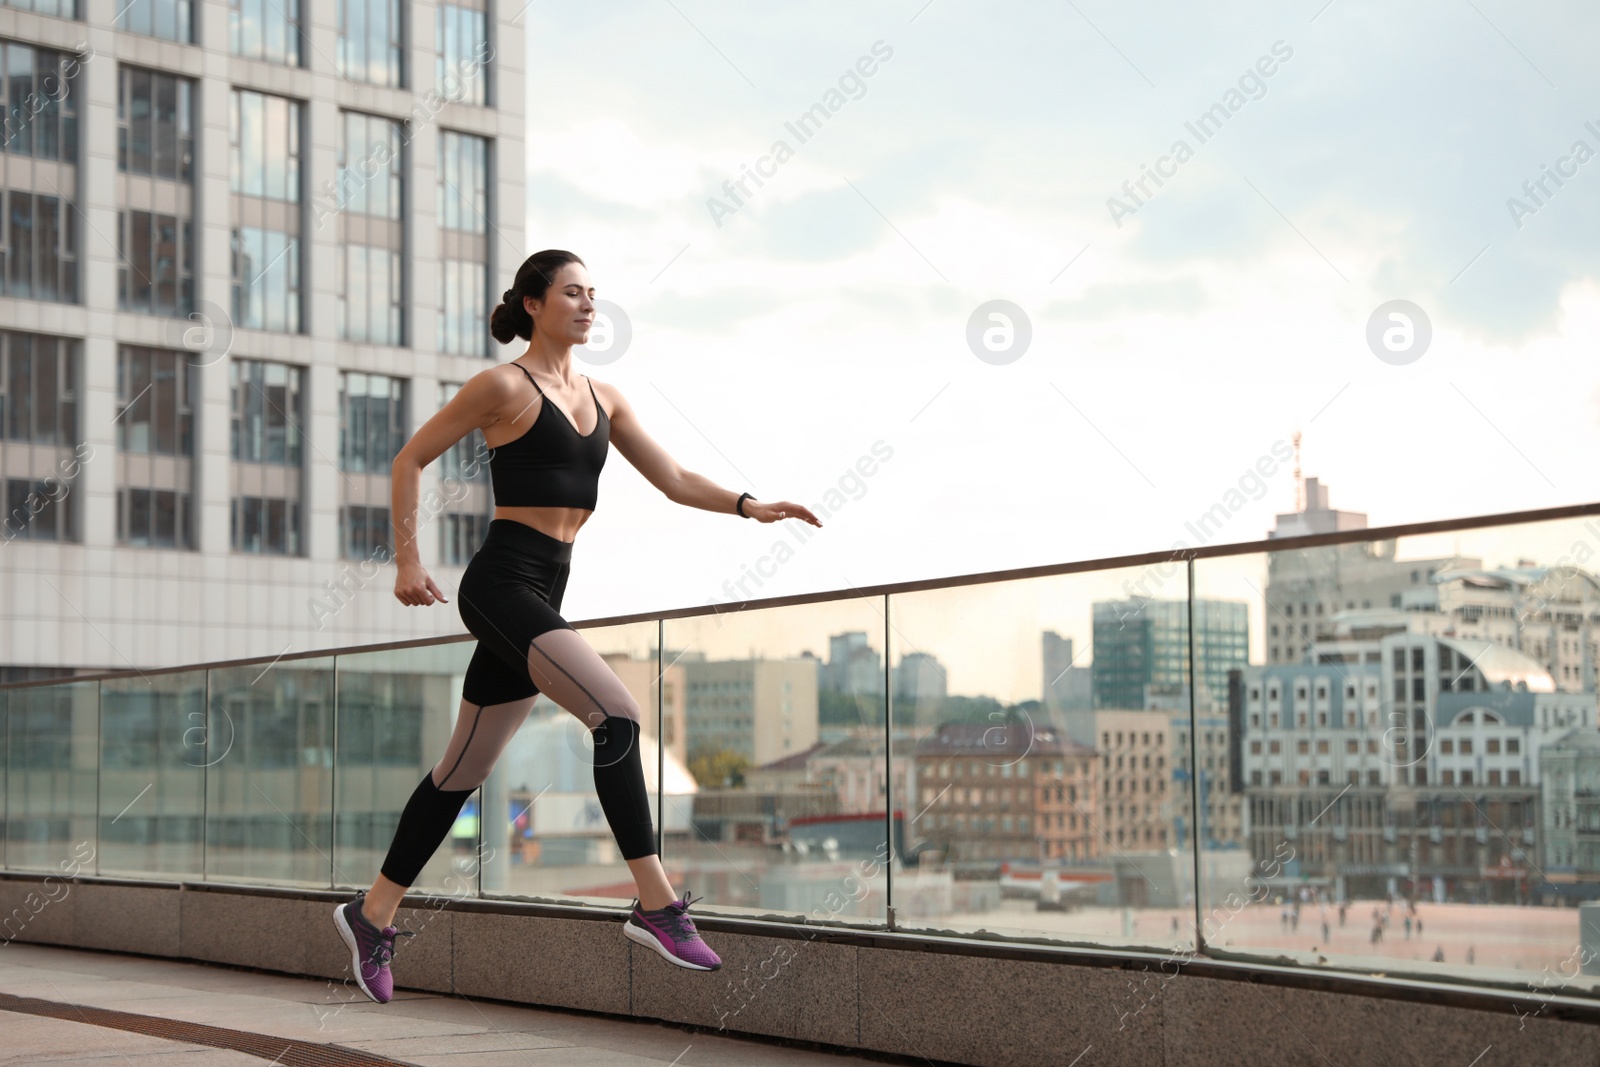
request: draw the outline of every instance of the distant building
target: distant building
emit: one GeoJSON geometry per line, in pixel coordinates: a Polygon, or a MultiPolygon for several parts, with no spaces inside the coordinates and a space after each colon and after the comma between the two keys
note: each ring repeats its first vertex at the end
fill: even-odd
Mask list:
{"type": "Polygon", "coordinates": [[[1173,846],[1173,801],[1169,755],[1174,744],[1171,715],[1161,711],[1103,709],[1092,713],[1096,731],[1101,794],[1098,826],[1104,845],[1125,850],[1161,851],[1173,846]]]}
{"type": "Polygon", "coordinates": [[[1264,860],[1284,841],[1295,843],[1294,875],[1321,880],[1353,894],[1395,892],[1437,897],[1515,901],[1531,894],[1537,853],[1540,751],[1574,728],[1595,728],[1595,695],[1558,693],[1547,671],[1519,652],[1488,642],[1471,643],[1403,630],[1378,636],[1358,636],[1319,650],[1330,662],[1254,667],[1240,673],[1230,695],[1230,733],[1240,745],[1235,764],[1248,800],[1247,822],[1252,854],[1264,860]]]}
{"type": "MultiPolygon", "coordinates": [[[[1179,697],[1186,710],[1190,659],[1189,602],[1136,597],[1127,600],[1096,602],[1093,606],[1094,661],[1091,668],[1094,708],[1101,709],[1145,708],[1163,697],[1179,697]]],[[[1198,664],[1197,683],[1202,708],[1220,707],[1226,693],[1228,671],[1248,666],[1248,630],[1247,605],[1242,602],[1201,599],[1194,602],[1194,653],[1198,664]]]]}
{"type": "Polygon", "coordinates": [[[928,701],[944,700],[948,693],[948,683],[945,669],[935,656],[920,651],[905,654],[894,670],[894,693],[897,700],[928,701]]]}
{"type": "MultiPolygon", "coordinates": [[[[1429,584],[1438,573],[1452,568],[1481,566],[1481,559],[1457,556],[1406,560],[1396,559],[1397,541],[1390,539],[1270,553],[1267,558],[1268,570],[1265,590],[1267,663],[1296,663],[1309,656],[1336,613],[1405,610],[1431,595],[1429,584]]],[[[1306,510],[1278,514],[1269,540],[1367,528],[1367,514],[1329,509],[1327,488],[1315,478],[1306,479],[1306,510]]]]}
{"type": "MultiPolygon", "coordinates": [[[[839,812],[850,815],[885,811],[888,803],[885,768],[885,746],[881,735],[877,737],[857,737],[841,741],[813,751],[807,758],[807,782],[826,784],[839,796],[839,812]]],[[[895,737],[892,747],[893,779],[894,787],[893,808],[914,812],[919,809],[915,777],[912,773],[916,742],[908,737],[895,737]]]]}
{"type": "Polygon", "coordinates": [[[818,740],[818,715],[817,678],[814,660],[801,657],[785,659],[696,660],[685,657],[677,664],[683,668],[686,725],[691,759],[697,752],[723,750],[739,753],[759,765],[807,748],[818,740]]]}
{"type": "Polygon", "coordinates": [[[1542,748],[1539,755],[1542,804],[1542,857],[1545,877],[1565,893],[1590,899],[1600,894],[1600,828],[1600,731],[1588,727],[1574,730],[1542,748]]]}
{"type": "Polygon", "coordinates": [[[1093,706],[1088,664],[1076,664],[1073,638],[1063,638],[1055,630],[1043,630],[1041,634],[1041,701],[1048,709],[1085,710],[1093,706]]]}
{"type": "Polygon", "coordinates": [[[829,658],[823,669],[823,687],[831,691],[848,695],[883,695],[885,685],[884,670],[880,653],[868,645],[868,635],[863,631],[851,631],[829,636],[829,658]]]}
{"type": "Polygon", "coordinates": [[[1100,811],[1097,760],[1092,749],[1070,742],[1050,728],[1030,728],[1025,724],[992,725],[951,723],[918,741],[915,750],[916,781],[923,814],[910,831],[911,838],[926,838],[925,848],[946,851],[948,862],[997,864],[1003,861],[1085,862],[1099,856],[1096,826],[1100,811]]]}
{"type": "MultiPolygon", "coordinates": [[[[601,657],[617,675],[641,709],[645,711],[641,724],[642,733],[652,737],[655,731],[657,694],[655,690],[658,669],[655,654],[640,658],[624,653],[603,653],[601,657]]],[[[668,666],[661,672],[661,700],[662,745],[681,763],[687,764],[687,743],[684,665],[667,660],[668,666]]]]}

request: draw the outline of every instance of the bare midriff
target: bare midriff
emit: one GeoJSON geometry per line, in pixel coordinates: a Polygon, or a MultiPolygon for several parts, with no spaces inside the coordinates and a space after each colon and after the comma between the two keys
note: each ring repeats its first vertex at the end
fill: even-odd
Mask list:
{"type": "Polygon", "coordinates": [[[593,513],[589,510],[569,507],[497,507],[492,515],[496,519],[508,519],[525,524],[546,535],[568,543],[573,542],[578,531],[593,513]]]}

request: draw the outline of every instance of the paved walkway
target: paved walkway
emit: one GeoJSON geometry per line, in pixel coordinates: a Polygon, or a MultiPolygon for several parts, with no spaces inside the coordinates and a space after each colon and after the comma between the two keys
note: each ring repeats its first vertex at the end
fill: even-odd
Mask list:
{"type": "Polygon", "coordinates": [[[0,943],[0,1064],[94,1065],[139,1067],[209,1065],[402,1064],[437,1067],[833,1067],[884,1061],[787,1048],[754,1040],[688,1032],[671,1026],[401,991],[389,1005],[330,1001],[326,982],[184,963],[14,943],[0,943]]]}

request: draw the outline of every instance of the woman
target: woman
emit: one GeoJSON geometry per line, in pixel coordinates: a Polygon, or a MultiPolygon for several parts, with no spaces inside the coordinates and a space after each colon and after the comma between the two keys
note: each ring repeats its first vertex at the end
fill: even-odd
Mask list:
{"type": "Polygon", "coordinates": [[[520,336],[529,346],[515,361],[479,372],[406,443],[393,462],[396,598],[410,607],[448,601],[420,563],[415,532],[421,469],[477,428],[488,443],[495,512],[484,543],[469,563],[458,588],[460,617],[478,642],[465,676],[458,718],[443,757],[421,781],[404,808],[390,849],[372,889],[335,909],[334,922],[349,948],[357,984],[372,1001],[387,1002],[392,992],[393,918],[404,895],[529,712],[539,691],[579,718],[593,733],[595,793],[639,890],[623,934],[688,970],[716,970],[722,961],[699,937],[687,912],[690,897],[676,898],[657,855],[639,747],[641,710],[616,675],[559,612],[575,535],[595,509],[598,479],[610,443],[674,503],[769,522],[792,516],[822,526],[808,509],[790,502],[762,503],[681,468],[642,428],[630,405],[613,385],[576,381],[571,347],[586,342],[595,315],[594,292],[581,259],[569,252],[549,249],[527,258],[491,319],[490,332],[502,345],[520,336]]]}

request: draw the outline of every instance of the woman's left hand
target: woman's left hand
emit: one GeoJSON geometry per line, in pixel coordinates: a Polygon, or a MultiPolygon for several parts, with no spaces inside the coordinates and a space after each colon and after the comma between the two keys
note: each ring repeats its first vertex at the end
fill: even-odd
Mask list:
{"type": "Polygon", "coordinates": [[[781,501],[773,503],[766,503],[753,500],[746,500],[743,511],[746,515],[766,524],[784,518],[799,518],[819,528],[823,525],[811,511],[803,506],[787,501],[781,501]]]}

